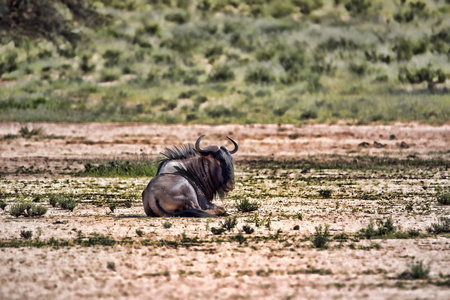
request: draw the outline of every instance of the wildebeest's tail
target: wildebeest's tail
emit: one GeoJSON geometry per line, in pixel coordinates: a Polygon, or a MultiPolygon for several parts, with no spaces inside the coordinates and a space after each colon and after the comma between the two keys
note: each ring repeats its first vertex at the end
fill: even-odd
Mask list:
{"type": "Polygon", "coordinates": [[[200,217],[215,218],[218,217],[202,210],[196,209],[186,209],[182,211],[170,212],[163,209],[158,200],[159,199],[155,199],[155,203],[158,209],[168,216],[181,217],[200,217]]]}

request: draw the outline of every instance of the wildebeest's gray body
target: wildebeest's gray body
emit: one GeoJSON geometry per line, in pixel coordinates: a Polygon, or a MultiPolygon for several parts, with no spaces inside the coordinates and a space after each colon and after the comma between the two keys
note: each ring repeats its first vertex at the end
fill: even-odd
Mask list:
{"type": "Polygon", "coordinates": [[[149,216],[175,216],[198,217],[211,217],[225,214],[225,208],[214,205],[212,201],[216,195],[222,198],[234,188],[234,169],[231,155],[237,151],[238,146],[235,141],[229,138],[235,145],[235,149],[231,152],[225,147],[212,146],[202,149],[199,145],[202,135],[196,142],[195,151],[191,144],[182,148],[166,149],[165,153],[166,159],[161,163],[156,176],[151,180],[142,195],[145,213],[149,216]]]}

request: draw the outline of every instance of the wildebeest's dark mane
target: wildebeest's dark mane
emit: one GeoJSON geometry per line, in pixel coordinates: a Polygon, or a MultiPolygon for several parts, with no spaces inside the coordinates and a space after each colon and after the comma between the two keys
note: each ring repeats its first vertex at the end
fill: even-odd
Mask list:
{"type": "Polygon", "coordinates": [[[172,148],[165,148],[164,152],[160,152],[163,157],[159,160],[162,162],[173,160],[181,160],[190,158],[196,156],[197,154],[192,144],[186,144],[188,145],[175,146],[172,148]]]}
{"type": "Polygon", "coordinates": [[[194,163],[189,164],[184,166],[184,168],[174,167],[177,171],[175,174],[182,176],[192,183],[200,192],[209,200],[212,200],[217,195],[221,198],[225,197],[225,193],[221,187],[221,183],[217,181],[217,178],[211,174],[209,174],[209,170],[204,164],[204,159],[200,158],[194,163]]]}

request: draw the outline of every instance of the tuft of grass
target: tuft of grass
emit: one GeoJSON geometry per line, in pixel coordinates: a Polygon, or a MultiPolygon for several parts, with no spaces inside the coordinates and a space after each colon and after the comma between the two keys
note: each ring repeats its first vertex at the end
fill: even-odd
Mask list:
{"type": "Polygon", "coordinates": [[[428,232],[433,234],[448,233],[450,232],[450,217],[441,217],[438,222],[439,223],[433,223],[432,222],[431,227],[427,228],[427,230],[428,232]]]}
{"type": "Polygon", "coordinates": [[[395,234],[396,230],[395,226],[394,228],[392,217],[388,217],[384,222],[381,220],[377,220],[377,228],[375,228],[373,221],[374,220],[371,220],[366,228],[362,228],[359,232],[359,236],[362,238],[366,238],[367,239],[384,237],[395,234]]]}
{"type": "Polygon", "coordinates": [[[235,217],[229,217],[231,218],[227,218],[224,222],[221,222],[221,227],[218,228],[214,227],[211,228],[211,232],[216,235],[219,235],[225,232],[226,231],[230,231],[236,226],[237,222],[237,218],[235,217]]]}
{"type": "Polygon", "coordinates": [[[425,266],[422,261],[419,261],[419,262],[409,265],[409,270],[407,270],[401,273],[398,277],[400,279],[427,279],[429,274],[430,268],[429,266],[425,266]]]}
{"type": "Polygon", "coordinates": [[[22,126],[19,131],[20,136],[24,137],[24,138],[28,139],[34,136],[36,136],[43,135],[44,133],[43,129],[39,127],[38,128],[34,128],[30,130],[27,125],[23,126],[22,126]]]}
{"type": "Polygon", "coordinates": [[[76,200],[64,198],[59,200],[58,203],[62,209],[66,209],[72,211],[73,213],[73,211],[78,204],[76,200]]]}
{"type": "Polygon", "coordinates": [[[255,211],[259,209],[260,205],[258,202],[253,202],[248,199],[242,199],[235,202],[235,207],[238,211],[243,212],[250,212],[255,211]]]}
{"type": "Polygon", "coordinates": [[[252,234],[254,232],[254,228],[253,228],[250,226],[244,225],[243,227],[243,231],[247,234],[252,234]]]}
{"type": "Polygon", "coordinates": [[[47,212],[47,208],[41,205],[36,205],[32,203],[28,202],[21,202],[11,206],[10,213],[12,215],[16,217],[18,217],[22,215],[25,217],[39,217],[43,215],[47,212]]]}
{"type": "Polygon", "coordinates": [[[5,209],[7,205],[7,203],[5,201],[1,200],[0,201],[0,209],[5,210],[5,209]]]}
{"type": "Polygon", "coordinates": [[[109,203],[108,207],[109,207],[112,213],[114,213],[116,206],[117,206],[116,203],[112,202],[110,203],[109,203]]]}
{"type": "Polygon", "coordinates": [[[328,247],[327,245],[330,240],[329,225],[325,225],[324,229],[321,223],[320,225],[315,227],[316,232],[315,233],[312,237],[312,242],[314,247],[317,248],[324,249],[328,247]]]}
{"type": "Polygon", "coordinates": [[[83,176],[102,177],[152,177],[156,175],[157,170],[158,166],[156,162],[152,161],[124,161],[114,160],[109,162],[96,165],[89,163],[85,164],[85,170],[79,174],[83,176]]]}
{"type": "Polygon", "coordinates": [[[140,237],[142,237],[144,234],[142,230],[138,229],[136,229],[136,234],[140,237]]]}
{"type": "Polygon", "coordinates": [[[323,189],[318,191],[320,197],[325,198],[330,198],[332,194],[332,190],[328,189],[323,189]]]}
{"type": "Polygon", "coordinates": [[[20,234],[21,237],[25,239],[30,239],[32,236],[32,231],[22,230],[20,234]]]}
{"type": "Polygon", "coordinates": [[[172,225],[173,224],[168,221],[166,221],[163,223],[163,227],[167,229],[171,227],[172,225]]]}
{"type": "Polygon", "coordinates": [[[444,193],[437,197],[437,201],[442,205],[450,205],[450,192],[445,192],[447,193],[444,193]]]}
{"type": "Polygon", "coordinates": [[[116,271],[116,266],[114,262],[107,262],[107,268],[113,271],[116,271]]]}

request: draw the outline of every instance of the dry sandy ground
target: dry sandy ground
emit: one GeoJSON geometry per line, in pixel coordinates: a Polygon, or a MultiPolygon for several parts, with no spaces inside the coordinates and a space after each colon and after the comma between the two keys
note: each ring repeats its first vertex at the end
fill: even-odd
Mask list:
{"type": "MultiPolygon", "coordinates": [[[[34,237],[45,241],[51,238],[74,240],[80,230],[86,236],[95,233],[107,235],[116,240],[133,240],[135,244],[117,244],[113,246],[89,246],[0,248],[0,299],[294,299],[331,298],[352,299],[450,299],[450,285],[438,286],[450,273],[450,242],[448,235],[413,239],[334,241],[327,250],[314,249],[307,238],[318,224],[330,224],[330,233],[355,232],[367,225],[371,217],[387,217],[377,212],[379,201],[363,202],[350,198],[341,198],[337,209],[336,200],[325,201],[290,190],[289,186],[283,191],[267,176],[262,178],[258,189],[268,194],[258,213],[263,218],[274,212],[271,227],[258,227],[246,244],[229,240],[251,217],[233,211],[233,204],[226,199],[219,203],[238,216],[238,225],[234,231],[217,237],[208,228],[219,225],[220,220],[147,218],[139,204],[139,193],[149,180],[145,178],[132,179],[76,178],[68,174],[83,168],[84,160],[97,159],[156,157],[164,147],[192,142],[201,134],[208,134],[203,142],[233,147],[226,139],[227,134],[238,141],[240,149],[236,156],[237,176],[243,178],[253,175],[238,166],[239,162],[258,157],[300,158],[338,154],[347,156],[360,155],[419,158],[424,159],[439,157],[448,161],[450,156],[450,125],[436,127],[417,124],[399,124],[383,126],[311,125],[300,127],[285,125],[223,125],[217,126],[195,125],[91,124],[43,124],[28,124],[44,131],[44,137],[1,139],[0,147],[0,189],[9,193],[18,189],[24,193],[49,192],[59,188],[74,192],[81,190],[89,192],[111,186],[129,190],[137,199],[131,208],[118,207],[113,215],[108,208],[88,204],[79,205],[73,213],[49,207],[48,213],[42,218],[14,218],[6,212],[0,212],[0,241],[9,241],[18,238],[21,230],[31,230],[34,237]],[[423,261],[430,269],[429,280],[402,280],[397,276],[415,261],[423,261]],[[299,210],[305,214],[304,220],[293,219],[292,215],[299,210]],[[40,174],[22,174],[20,170],[32,168],[40,174]],[[162,226],[167,220],[173,225],[169,229],[162,226]],[[136,234],[136,230],[143,230],[142,238],[136,234]],[[160,240],[177,242],[173,243],[155,243],[160,240]],[[183,241],[183,234],[194,243],[183,241]],[[114,263],[115,268],[107,267],[108,263],[114,263]],[[294,225],[299,225],[299,230],[293,230],[294,225]],[[286,196],[276,196],[280,191],[286,196]]],[[[354,179],[356,185],[374,190],[381,186],[392,189],[392,193],[402,191],[411,198],[399,199],[395,206],[385,209],[405,229],[417,228],[423,230],[442,216],[449,216],[449,208],[429,203],[428,193],[440,186],[449,189],[449,170],[443,168],[432,178],[421,182],[419,177],[404,180],[374,179],[354,179]],[[405,213],[403,203],[408,200],[432,206],[425,213],[405,213]]],[[[22,125],[18,123],[0,123],[0,136],[17,135],[22,125]]],[[[246,183],[238,183],[236,193],[247,191],[246,183]]],[[[290,172],[284,181],[294,180],[298,174],[290,172]]],[[[308,186],[303,188],[316,191],[322,186],[308,186]]],[[[326,178],[327,173],[311,173],[326,178]]]]}

